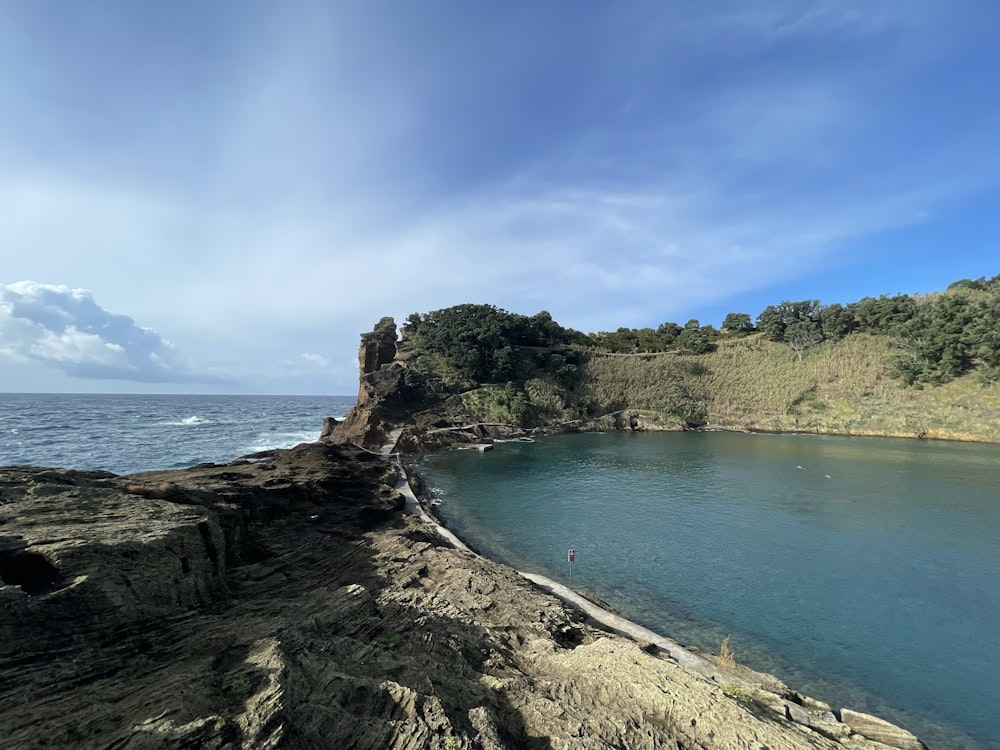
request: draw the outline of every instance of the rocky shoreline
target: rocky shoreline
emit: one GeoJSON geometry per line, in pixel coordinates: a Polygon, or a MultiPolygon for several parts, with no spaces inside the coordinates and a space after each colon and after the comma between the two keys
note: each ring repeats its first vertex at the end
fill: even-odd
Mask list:
{"type": "MultiPolygon", "coordinates": [[[[835,710],[827,703],[794,691],[773,675],[756,671],[725,658],[683,645],[623,617],[606,603],[538,574],[518,571],[519,575],[535,584],[538,588],[583,613],[591,626],[628,638],[647,653],[664,657],[722,687],[726,695],[767,708],[790,721],[799,723],[825,736],[842,742],[857,741],[859,736],[883,745],[900,748],[926,748],[922,741],[908,731],[878,717],[844,708],[835,710]]],[[[456,548],[478,555],[435,515],[433,506],[426,502],[413,512],[456,548]]],[[[408,509],[419,502],[411,493],[408,509]]],[[[423,482],[417,478],[418,487],[423,482]]]]}
{"type": "Polygon", "coordinates": [[[407,513],[395,464],[360,448],[319,443],[259,454],[228,464],[130,475],[23,467],[0,468],[0,727],[7,747],[153,748],[170,747],[245,748],[850,748],[923,747],[915,737],[873,718],[813,702],[768,677],[738,668],[722,669],[708,655],[695,655],[704,669],[692,669],[669,645],[617,635],[507,567],[454,547],[422,518],[407,513]]]}

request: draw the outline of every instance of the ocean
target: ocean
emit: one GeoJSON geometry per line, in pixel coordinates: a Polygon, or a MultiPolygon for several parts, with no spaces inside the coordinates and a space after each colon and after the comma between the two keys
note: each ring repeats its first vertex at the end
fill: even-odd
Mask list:
{"type": "Polygon", "coordinates": [[[225,463],[248,453],[318,440],[325,416],[343,417],[356,401],[354,396],[279,396],[0,394],[0,465],[25,464],[83,469],[101,469],[123,474],[149,470],[182,468],[205,462],[225,463]]]}
{"type": "Polygon", "coordinates": [[[1000,750],[1000,543],[1000,446],[875,438],[721,433],[614,434],[555,435],[532,442],[501,442],[492,452],[450,451],[424,457],[418,469],[431,488],[439,516],[477,550],[521,569],[537,572],[604,599],[626,617],[680,642],[717,653],[726,636],[739,663],[776,675],[792,688],[832,704],[878,715],[913,731],[931,748],[1000,750]]]}

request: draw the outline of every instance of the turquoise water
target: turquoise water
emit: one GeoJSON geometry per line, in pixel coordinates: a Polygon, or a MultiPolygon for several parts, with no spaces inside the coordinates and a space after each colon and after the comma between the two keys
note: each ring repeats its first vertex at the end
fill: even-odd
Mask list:
{"type": "Polygon", "coordinates": [[[429,456],[419,468],[436,494],[442,519],[488,556],[567,582],[570,575],[566,550],[576,548],[571,584],[605,599],[624,615],[677,640],[716,652],[726,634],[739,662],[778,675],[795,689],[839,706],[875,713],[909,728],[933,748],[1000,748],[1000,544],[1000,446],[863,438],[717,433],[619,434],[557,435],[531,443],[502,443],[493,452],[455,451],[429,456]]]}

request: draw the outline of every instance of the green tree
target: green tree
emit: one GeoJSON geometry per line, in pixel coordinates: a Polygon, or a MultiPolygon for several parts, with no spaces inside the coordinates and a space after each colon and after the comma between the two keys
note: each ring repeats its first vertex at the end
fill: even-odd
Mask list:
{"type": "Polygon", "coordinates": [[[697,319],[690,319],[675,340],[675,346],[679,352],[687,354],[701,354],[709,351],[711,347],[707,333],[701,326],[697,319]]]}
{"type": "Polygon", "coordinates": [[[892,326],[894,347],[899,352],[891,373],[908,384],[920,383],[939,384],[966,373],[974,368],[978,357],[992,352],[991,336],[982,322],[989,320],[991,314],[990,295],[977,287],[960,284],[941,295],[921,303],[906,321],[892,326]]]}
{"type": "Polygon", "coordinates": [[[820,322],[823,334],[826,338],[839,339],[849,334],[854,326],[854,319],[850,312],[839,303],[834,303],[822,308],[820,314],[820,322]]]}
{"type": "Polygon", "coordinates": [[[722,329],[730,333],[746,335],[754,331],[755,328],[750,315],[746,313],[728,313],[722,323],[722,329]]]}
{"type": "Polygon", "coordinates": [[[758,316],[756,322],[756,328],[764,333],[769,340],[777,342],[783,341],[786,327],[786,323],[783,315],[779,308],[773,305],[768,305],[758,316]]]}
{"type": "Polygon", "coordinates": [[[868,331],[874,333],[894,334],[899,331],[902,326],[916,314],[916,302],[911,296],[901,294],[890,297],[882,294],[878,299],[866,297],[847,306],[847,310],[852,316],[856,324],[857,330],[868,331]]]}
{"type": "Polygon", "coordinates": [[[787,326],[784,335],[785,340],[800,361],[804,352],[820,344],[823,340],[823,334],[821,328],[817,325],[802,321],[795,321],[787,326]]]}
{"type": "Polygon", "coordinates": [[[797,335],[801,336],[803,331],[821,330],[820,319],[822,308],[818,300],[805,300],[796,302],[784,301],[777,306],[770,305],[758,316],[757,326],[771,341],[785,341],[787,329],[794,324],[797,335]]]}
{"type": "Polygon", "coordinates": [[[427,351],[438,354],[461,376],[480,382],[504,382],[514,377],[519,358],[514,342],[525,337],[526,326],[524,316],[514,315],[490,305],[466,304],[432,312],[422,316],[411,315],[407,320],[406,332],[410,336],[414,336],[427,351]]]}

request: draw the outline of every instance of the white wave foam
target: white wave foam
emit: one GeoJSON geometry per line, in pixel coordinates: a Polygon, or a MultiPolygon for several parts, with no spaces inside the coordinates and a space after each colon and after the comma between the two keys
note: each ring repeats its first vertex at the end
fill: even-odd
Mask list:
{"type": "Polygon", "coordinates": [[[244,449],[247,453],[251,453],[274,449],[290,448],[303,443],[309,443],[317,441],[319,437],[318,431],[304,432],[270,433],[259,435],[253,443],[244,449]]]}
{"type": "Polygon", "coordinates": [[[191,415],[193,416],[186,417],[179,420],[166,422],[167,425],[176,426],[188,426],[204,424],[210,424],[211,420],[206,419],[197,415],[191,415]]]}

